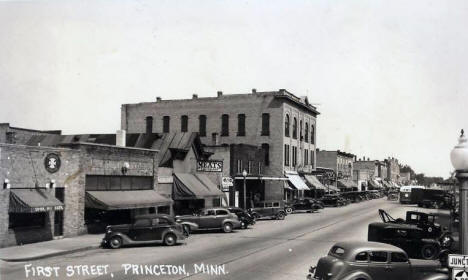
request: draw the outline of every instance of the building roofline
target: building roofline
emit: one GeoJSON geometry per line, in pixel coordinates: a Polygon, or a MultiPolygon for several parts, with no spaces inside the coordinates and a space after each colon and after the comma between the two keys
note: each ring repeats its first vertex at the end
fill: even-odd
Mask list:
{"type": "Polygon", "coordinates": [[[60,130],[42,130],[32,129],[16,127],[11,127],[9,123],[0,123],[0,126],[4,125],[8,126],[9,129],[21,130],[23,131],[34,132],[45,133],[61,135],[62,131],[60,130]]]}
{"type": "Polygon", "coordinates": [[[80,146],[78,145],[87,146],[101,147],[114,148],[130,150],[133,150],[146,151],[150,152],[159,153],[159,150],[153,149],[138,148],[125,146],[121,146],[105,144],[101,144],[85,142],[73,142],[71,143],[64,143],[57,145],[60,146],[66,147],[69,146],[80,146]]]}

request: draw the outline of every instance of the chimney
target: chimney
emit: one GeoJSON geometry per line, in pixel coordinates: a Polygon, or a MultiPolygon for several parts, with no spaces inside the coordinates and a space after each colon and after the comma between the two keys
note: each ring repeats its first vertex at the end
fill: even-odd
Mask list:
{"type": "Polygon", "coordinates": [[[254,87],[252,90],[253,95],[254,94],[258,93],[257,92],[257,91],[254,87]]]}
{"type": "Polygon", "coordinates": [[[125,147],[126,145],[126,131],[124,130],[117,130],[116,135],[116,146],[125,147]]]}
{"type": "Polygon", "coordinates": [[[159,102],[162,100],[161,97],[156,97],[156,101],[159,102]]]}
{"type": "Polygon", "coordinates": [[[217,97],[221,97],[223,94],[223,92],[221,91],[217,91],[217,97]]]}
{"type": "Polygon", "coordinates": [[[198,99],[198,94],[193,94],[192,97],[192,99],[198,99]]]}

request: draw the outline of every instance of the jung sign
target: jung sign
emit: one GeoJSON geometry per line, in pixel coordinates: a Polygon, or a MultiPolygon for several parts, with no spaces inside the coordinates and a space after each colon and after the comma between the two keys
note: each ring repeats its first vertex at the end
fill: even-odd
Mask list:
{"type": "Polygon", "coordinates": [[[209,160],[199,160],[201,161],[197,161],[197,172],[222,172],[223,170],[223,161],[209,160]]]}

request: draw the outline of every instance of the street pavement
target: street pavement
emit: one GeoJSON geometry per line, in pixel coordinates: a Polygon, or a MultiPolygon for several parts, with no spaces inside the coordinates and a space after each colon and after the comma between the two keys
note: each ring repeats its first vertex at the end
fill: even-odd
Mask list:
{"type": "Polygon", "coordinates": [[[284,221],[270,220],[259,221],[252,228],[227,234],[216,231],[192,234],[184,244],[172,247],[168,247],[160,245],[129,247],[116,250],[106,249],[95,249],[63,256],[34,261],[13,263],[0,262],[0,280],[36,279],[204,279],[305,279],[310,265],[315,265],[320,257],[326,255],[331,246],[337,241],[367,241],[367,228],[369,223],[379,221],[378,209],[382,208],[395,218],[400,217],[404,218],[406,211],[417,208],[382,199],[376,199],[337,208],[326,208],[317,213],[301,213],[288,215],[284,221]],[[42,269],[48,266],[52,269],[42,269]],[[91,265],[102,265],[97,267],[91,265]]]}

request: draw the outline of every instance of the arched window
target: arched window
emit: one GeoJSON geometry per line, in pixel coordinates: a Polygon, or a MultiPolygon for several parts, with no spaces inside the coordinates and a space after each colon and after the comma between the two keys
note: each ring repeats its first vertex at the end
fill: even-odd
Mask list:
{"type": "Polygon", "coordinates": [[[300,130],[299,135],[300,135],[299,138],[301,142],[303,139],[303,123],[301,119],[300,124],[300,128],[299,132],[300,130]]]}
{"type": "Polygon", "coordinates": [[[315,144],[315,129],[314,125],[311,125],[311,144],[315,144]]]}
{"type": "Polygon", "coordinates": [[[289,133],[290,122],[289,115],[286,115],[285,120],[285,136],[288,137],[289,137],[290,134],[289,133]]]}
{"type": "Polygon", "coordinates": [[[221,132],[221,136],[229,136],[229,115],[225,114],[223,114],[222,117],[221,132]]]}
{"type": "Polygon", "coordinates": [[[292,131],[293,135],[293,138],[296,139],[297,139],[297,120],[294,116],[293,123],[293,133],[292,131]]]}
{"type": "Polygon", "coordinates": [[[181,132],[187,132],[188,130],[188,117],[187,115],[183,115],[181,118],[181,132]]]}
{"type": "Polygon", "coordinates": [[[305,142],[309,142],[308,141],[309,136],[308,138],[309,128],[307,121],[305,124],[305,130],[304,134],[305,138],[305,142]]]}
{"type": "Polygon", "coordinates": [[[207,119],[206,115],[200,115],[199,118],[199,134],[201,137],[205,137],[206,135],[206,119],[207,119]]]}

